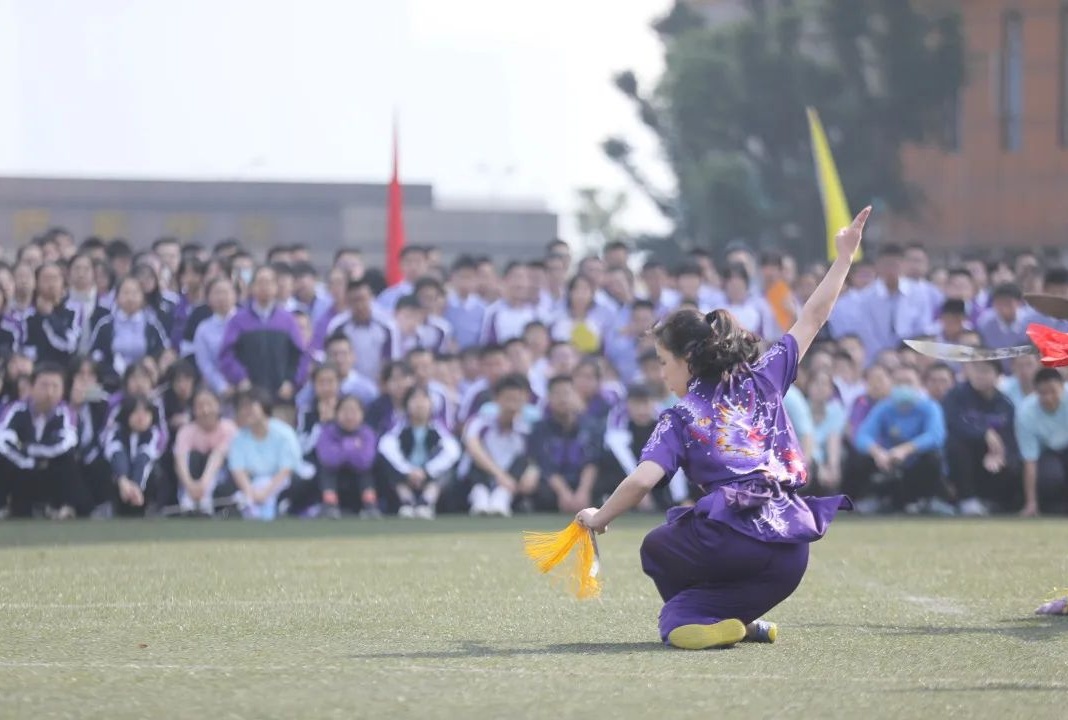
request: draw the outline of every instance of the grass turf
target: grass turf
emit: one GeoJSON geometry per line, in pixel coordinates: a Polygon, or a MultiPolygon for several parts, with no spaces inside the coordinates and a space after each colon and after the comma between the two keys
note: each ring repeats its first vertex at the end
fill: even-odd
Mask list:
{"type": "Polygon", "coordinates": [[[1034,618],[1030,612],[1066,574],[1064,522],[840,520],[814,548],[809,572],[797,593],[768,617],[781,625],[778,645],[743,645],[727,651],[687,652],[662,648],[655,633],[659,599],[638,566],[637,547],[652,518],[626,518],[600,541],[606,586],[603,600],[583,603],[561,596],[521,555],[520,529],[560,529],[567,519],[542,517],[505,520],[281,522],[270,525],[207,521],[0,523],[0,718],[486,718],[802,717],[824,718],[1063,718],[1068,688],[1068,618],[1034,618]]]}

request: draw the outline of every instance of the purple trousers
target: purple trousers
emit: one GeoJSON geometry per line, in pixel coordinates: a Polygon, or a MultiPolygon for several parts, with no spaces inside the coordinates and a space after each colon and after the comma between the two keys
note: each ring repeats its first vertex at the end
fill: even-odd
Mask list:
{"type": "Polygon", "coordinates": [[[761,541],[742,534],[722,524],[692,512],[656,528],[645,537],[640,551],[643,571],[652,578],[664,602],[659,621],[660,634],[665,643],[670,632],[680,626],[690,624],[710,624],[726,619],[738,619],[747,624],[760,617],[787,598],[798,586],[808,565],[809,543],[778,543],[761,541]]]}

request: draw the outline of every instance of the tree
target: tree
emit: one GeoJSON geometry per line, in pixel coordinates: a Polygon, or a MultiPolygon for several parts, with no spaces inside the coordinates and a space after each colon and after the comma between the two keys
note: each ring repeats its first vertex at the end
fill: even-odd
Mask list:
{"type": "Polygon", "coordinates": [[[602,148],[676,225],[675,242],[715,249],[736,238],[782,245],[807,258],[823,253],[823,225],[804,108],[815,105],[825,122],[845,188],[854,205],[879,199],[894,212],[918,213],[924,198],[903,179],[899,152],[905,143],[928,144],[943,141],[947,107],[954,105],[964,78],[963,42],[957,15],[927,15],[903,0],[796,0],[791,3],[751,2],[752,11],[739,20],[711,26],[682,0],[678,0],[670,13],[654,25],[665,45],[665,72],[653,92],[644,92],[630,71],[618,74],[615,85],[633,102],[641,122],[656,135],[678,182],[671,194],[651,187],[633,161],[625,138],[609,138],[602,148]]]}
{"type": "Polygon", "coordinates": [[[576,223],[589,249],[599,250],[609,242],[628,239],[619,222],[619,215],[626,209],[627,197],[624,192],[617,192],[603,198],[601,190],[594,188],[582,188],[577,191],[579,204],[575,214],[576,223]]]}

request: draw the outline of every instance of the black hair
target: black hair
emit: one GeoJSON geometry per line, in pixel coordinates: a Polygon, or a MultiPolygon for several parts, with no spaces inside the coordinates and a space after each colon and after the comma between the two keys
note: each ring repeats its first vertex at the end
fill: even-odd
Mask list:
{"type": "Polygon", "coordinates": [[[1053,267],[1046,270],[1043,282],[1044,285],[1068,285],[1068,269],[1061,267],[1053,267]]]}
{"type": "Polygon", "coordinates": [[[575,372],[586,367],[592,367],[599,382],[603,378],[603,368],[596,358],[591,356],[588,356],[581,359],[575,368],[575,372]]]}
{"type": "Polygon", "coordinates": [[[35,383],[40,376],[45,375],[58,375],[66,387],[67,373],[60,364],[52,362],[41,362],[36,364],[30,376],[31,383],[35,383]]]}
{"type": "Polygon", "coordinates": [[[766,250],[761,253],[759,260],[759,265],[762,267],[774,267],[778,269],[782,269],[784,264],[784,257],[779,251],[771,250],[766,250]]]}
{"type": "Polygon", "coordinates": [[[106,254],[109,260],[113,260],[119,258],[130,258],[134,255],[132,249],[129,243],[123,239],[117,238],[108,243],[106,247],[106,254]]]}
{"type": "Polygon", "coordinates": [[[565,384],[572,385],[574,384],[573,377],[570,375],[563,374],[554,376],[547,382],[547,389],[551,392],[555,386],[565,384]]]}
{"type": "Polygon", "coordinates": [[[886,243],[881,245],[877,253],[877,258],[892,257],[900,258],[904,256],[904,252],[901,246],[895,243],[886,243]]]}
{"type": "Polygon", "coordinates": [[[373,288],[370,282],[365,278],[359,278],[361,279],[350,280],[346,287],[346,293],[348,293],[365,287],[374,294],[373,288]]]}
{"type": "Polygon", "coordinates": [[[999,285],[994,288],[991,294],[991,299],[994,300],[1000,298],[1004,298],[1016,300],[1022,300],[1023,296],[1022,292],[1019,286],[1013,283],[1005,283],[999,285]]]}
{"type": "Polygon", "coordinates": [[[530,388],[529,382],[523,374],[513,373],[505,376],[498,380],[493,387],[493,395],[496,396],[508,390],[519,390],[529,394],[530,388]]]}
{"type": "Polygon", "coordinates": [[[571,310],[571,295],[575,288],[580,282],[584,282],[590,287],[591,297],[589,301],[589,310],[593,310],[595,306],[595,300],[594,296],[597,290],[596,286],[590,278],[582,273],[578,273],[569,280],[566,287],[565,298],[565,303],[568,309],[571,310]]]}
{"type": "Polygon", "coordinates": [[[196,274],[202,276],[206,275],[208,264],[195,257],[191,256],[182,259],[179,265],[178,272],[178,277],[181,278],[186,272],[191,271],[196,274]]]}
{"type": "Polygon", "coordinates": [[[469,270],[476,271],[478,267],[477,261],[472,256],[464,254],[455,259],[451,266],[451,272],[454,273],[464,270],[469,270]]]}
{"type": "Polygon", "coordinates": [[[937,372],[947,372],[955,378],[955,373],[952,367],[943,361],[940,361],[933,363],[926,368],[923,373],[923,377],[924,381],[937,372]]]}
{"type": "Polygon", "coordinates": [[[405,375],[410,376],[414,374],[410,366],[406,363],[402,361],[391,361],[384,365],[380,372],[380,378],[382,383],[388,382],[395,372],[400,372],[405,375]]]}
{"type": "Polygon", "coordinates": [[[722,278],[724,282],[732,278],[738,278],[742,280],[748,288],[750,281],[749,274],[745,266],[739,263],[733,263],[728,266],[725,271],[722,278]]]}
{"type": "Polygon", "coordinates": [[[134,394],[123,397],[117,416],[117,423],[121,426],[126,426],[132,414],[139,409],[148,411],[154,423],[157,419],[157,415],[158,411],[156,405],[148,396],[141,394],[134,394]]]}
{"type": "Polygon", "coordinates": [[[480,360],[494,354],[504,354],[505,352],[503,345],[493,343],[495,344],[488,344],[479,349],[479,354],[480,360]]]}
{"type": "Polygon", "coordinates": [[[414,293],[417,294],[422,290],[428,288],[433,288],[443,295],[444,293],[444,286],[435,277],[425,276],[418,279],[415,284],[414,293]]]}
{"type": "Polygon", "coordinates": [[[680,278],[685,275],[703,277],[703,272],[699,265],[691,263],[687,263],[678,267],[675,273],[676,277],[680,278]]]}
{"type": "MultiPolygon", "coordinates": [[[[313,385],[321,373],[325,371],[335,372],[340,382],[341,378],[341,373],[339,368],[333,363],[326,362],[316,365],[311,374],[311,378],[313,385]]],[[[331,339],[332,340],[339,336],[333,336],[331,339]]]]}
{"type": "Polygon", "coordinates": [[[299,261],[292,264],[291,269],[293,276],[296,277],[309,276],[316,277],[318,273],[315,268],[310,262],[303,261],[299,261]]]}
{"type": "Polygon", "coordinates": [[[429,400],[429,391],[424,387],[418,384],[414,385],[406,391],[402,401],[402,406],[407,412],[407,407],[410,401],[415,395],[420,394],[425,395],[429,400]]]}
{"type": "Polygon", "coordinates": [[[407,245],[400,251],[400,259],[416,253],[426,256],[428,251],[425,247],[414,245],[407,245]]]}
{"type": "Polygon", "coordinates": [[[1034,377],[1034,385],[1037,386],[1049,382],[1063,383],[1063,379],[1058,371],[1053,368],[1043,367],[1037,371],[1034,377]]]}
{"type": "Polygon", "coordinates": [[[626,387],[627,400],[642,401],[649,401],[655,399],[655,395],[650,387],[643,383],[635,383],[626,387]]]}
{"type": "Polygon", "coordinates": [[[570,251],[570,247],[567,242],[559,238],[555,238],[549,241],[546,246],[546,253],[552,254],[553,249],[562,246],[566,248],[570,251]]]}
{"type": "Polygon", "coordinates": [[[964,300],[951,298],[944,301],[940,311],[940,315],[949,315],[966,316],[966,306],[964,300]]]}
{"type": "Polygon", "coordinates": [[[626,242],[619,240],[615,240],[607,243],[604,247],[603,255],[615,250],[623,250],[629,253],[630,249],[626,242]]]}
{"type": "Polygon", "coordinates": [[[195,366],[188,360],[183,358],[177,361],[168,368],[167,377],[171,383],[179,377],[184,377],[189,378],[195,381],[200,377],[195,366]]]}
{"type": "Polygon", "coordinates": [[[324,348],[328,348],[333,344],[337,342],[344,342],[352,346],[352,340],[343,330],[339,329],[328,337],[324,344],[324,348]]]}
{"type": "Polygon", "coordinates": [[[335,251],[333,259],[333,264],[336,264],[343,255],[350,254],[354,254],[362,256],[362,252],[359,248],[343,247],[335,251]]]}
{"type": "Polygon", "coordinates": [[[395,312],[398,312],[402,310],[421,310],[422,308],[417,298],[413,295],[409,295],[399,298],[395,307],[395,312]]]}
{"type": "Polygon", "coordinates": [[[294,275],[292,267],[290,264],[282,261],[269,262],[269,267],[274,271],[277,277],[280,277],[284,275],[292,277],[294,275]]]}
{"type": "Polygon", "coordinates": [[[639,309],[647,309],[655,313],[656,307],[654,303],[646,299],[638,299],[633,302],[631,306],[632,312],[639,309]]]}
{"type": "Polygon", "coordinates": [[[86,253],[96,250],[106,250],[106,243],[100,238],[95,236],[91,236],[83,240],[79,245],[79,252],[86,253]]]}
{"type": "Polygon", "coordinates": [[[238,394],[235,399],[235,408],[252,403],[259,405],[263,410],[266,415],[270,416],[274,408],[273,400],[270,394],[265,389],[258,387],[253,387],[238,394]]]}
{"type": "Polygon", "coordinates": [[[683,310],[675,311],[653,329],[653,333],[660,345],[675,356],[686,360],[692,376],[718,381],[744,365],[754,362],[759,355],[759,340],[757,336],[740,326],[729,311],[718,309],[702,316],[699,311],[683,310]]]}

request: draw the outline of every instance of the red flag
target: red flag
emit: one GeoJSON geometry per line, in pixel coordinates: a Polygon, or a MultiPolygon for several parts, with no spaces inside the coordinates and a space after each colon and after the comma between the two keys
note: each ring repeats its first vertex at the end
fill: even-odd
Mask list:
{"type": "Polygon", "coordinates": [[[393,165],[392,176],[388,190],[388,205],[386,251],[387,256],[386,275],[387,282],[391,286],[401,281],[400,256],[405,243],[405,236],[403,216],[403,191],[399,179],[398,139],[396,120],[394,120],[393,133],[393,165]]]}

